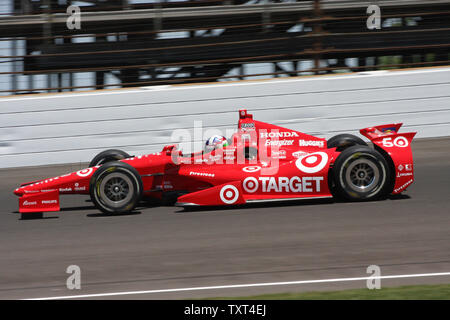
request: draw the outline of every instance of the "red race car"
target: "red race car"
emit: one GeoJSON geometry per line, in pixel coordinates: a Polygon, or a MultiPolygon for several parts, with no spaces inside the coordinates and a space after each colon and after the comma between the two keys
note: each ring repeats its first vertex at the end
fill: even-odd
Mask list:
{"type": "Polygon", "coordinates": [[[143,197],[164,200],[173,200],[177,206],[202,206],[235,205],[254,202],[284,200],[338,197],[355,201],[372,200],[400,193],[413,183],[414,178],[411,142],[416,132],[398,134],[401,123],[384,125],[361,129],[360,133],[372,141],[374,147],[370,147],[361,138],[348,134],[340,134],[328,140],[255,120],[246,110],[239,110],[238,130],[229,140],[218,135],[208,140],[205,151],[185,155],[174,145],[165,146],[161,152],[140,156],[130,156],[121,150],[106,150],[95,157],[88,168],[60,176],[23,184],[13,192],[19,197],[19,209],[20,213],[60,211],[60,194],[89,194],[96,207],[106,213],[122,213],[132,211],[143,197]]]}

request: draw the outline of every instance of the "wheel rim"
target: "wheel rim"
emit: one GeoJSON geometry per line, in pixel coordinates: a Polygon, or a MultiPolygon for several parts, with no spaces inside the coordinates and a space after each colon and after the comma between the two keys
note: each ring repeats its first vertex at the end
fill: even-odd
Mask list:
{"type": "Polygon", "coordinates": [[[118,208],[123,206],[127,204],[131,199],[134,193],[134,188],[133,184],[131,180],[128,176],[124,174],[119,172],[115,172],[107,175],[102,181],[99,188],[99,193],[100,197],[106,205],[111,207],[118,208]]]}
{"type": "Polygon", "coordinates": [[[348,186],[355,191],[360,192],[369,192],[376,188],[380,179],[380,172],[376,164],[369,160],[370,159],[361,158],[350,163],[347,168],[345,176],[346,180],[348,186]]]}

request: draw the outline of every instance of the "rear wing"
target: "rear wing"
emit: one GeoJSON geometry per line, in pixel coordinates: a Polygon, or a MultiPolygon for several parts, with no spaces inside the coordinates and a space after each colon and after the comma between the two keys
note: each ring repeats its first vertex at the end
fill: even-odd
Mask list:
{"type": "Polygon", "coordinates": [[[385,136],[394,134],[398,133],[399,130],[403,123],[396,123],[392,124],[389,124],[377,126],[366,128],[360,130],[360,133],[371,140],[375,139],[381,136],[385,136]]]}
{"type": "Polygon", "coordinates": [[[403,151],[407,150],[410,146],[412,140],[416,134],[416,132],[411,132],[399,134],[398,132],[403,123],[397,123],[395,124],[389,124],[377,126],[361,129],[360,132],[362,135],[370,139],[374,144],[378,146],[389,154],[398,150],[403,151]]]}
{"type": "Polygon", "coordinates": [[[403,191],[414,181],[414,174],[413,159],[411,143],[417,132],[399,133],[398,132],[403,123],[396,123],[377,126],[361,129],[360,133],[371,140],[377,150],[378,149],[392,165],[395,176],[395,184],[392,191],[393,194],[401,193],[403,191]]]}

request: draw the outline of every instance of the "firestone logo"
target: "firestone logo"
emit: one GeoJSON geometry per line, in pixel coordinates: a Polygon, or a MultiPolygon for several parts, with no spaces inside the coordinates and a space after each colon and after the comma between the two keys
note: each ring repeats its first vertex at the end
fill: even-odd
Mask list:
{"type": "Polygon", "coordinates": [[[403,189],[410,185],[413,181],[413,179],[410,179],[410,180],[398,188],[394,190],[394,192],[398,192],[403,189]]]}
{"type": "Polygon", "coordinates": [[[216,175],[213,173],[197,172],[193,172],[192,170],[189,174],[189,175],[198,176],[213,177],[216,175]]]}

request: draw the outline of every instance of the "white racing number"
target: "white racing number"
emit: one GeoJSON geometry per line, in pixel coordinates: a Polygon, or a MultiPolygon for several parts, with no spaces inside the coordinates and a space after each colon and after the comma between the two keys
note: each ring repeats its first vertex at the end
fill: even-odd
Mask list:
{"type": "Polygon", "coordinates": [[[392,140],[392,137],[388,137],[383,139],[382,142],[383,146],[386,147],[390,148],[391,147],[408,147],[409,144],[408,139],[402,136],[399,136],[392,140]]]}
{"type": "Polygon", "coordinates": [[[220,199],[226,204],[232,204],[236,202],[239,196],[239,192],[237,188],[235,186],[231,185],[225,185],[220,191],[219,196],[220,194],[220,199]]]}

